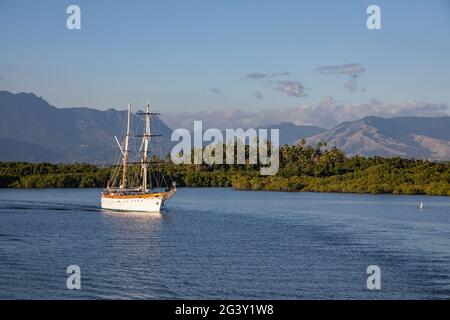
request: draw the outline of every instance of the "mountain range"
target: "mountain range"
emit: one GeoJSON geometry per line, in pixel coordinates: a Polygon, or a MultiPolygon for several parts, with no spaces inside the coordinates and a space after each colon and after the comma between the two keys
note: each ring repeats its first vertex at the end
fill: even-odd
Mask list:
{"type": "MultiPolygon", "coordinates": [[[[90,108],[58,108],[32,93],[14,93],[0,90],[0,161],[59,162],[67,163],[84,162],[99,164],[113,163],[120,155],[114,137],[124,137],[127,112],[110,109],[103,111],[90,108]]],[[[276,128],[280,130],[280,144],[293,144],[304,138],[311,144],[316,144],[321,141],[326,142],[329,147],[336,146],[351,155],[375,156],[399,156],[411,158],[423,158],[435,160],[450,160],[450,117],[428,118],[420,117],[403,117],[386,119],[371,116],[355,121],[342,123],[330,130],[314,126],[298,125],[287,122],[263,126],[268,129],[276,128]]],[[[163,136],[152,140],[151,148],[157,156],[164,156],[169,153],[173,145],[170,141],[172,131],[159,117],[152,117],[152,131],[163,136]]],[[[133,114],[132,121],[133,134],[142,134],[144,123],[137,115],[133,114]]],[[[131,150],[135,155],[139,151],[140,139],[131,139],[131,150]]]]}
{"type": "Polygon", "coordinates": [[[268,129],[279,129],[279,141],[280,145],[288,144],[292,144],[296,143],[299,139],[311,137],[324,132],[328,130],[320,127],[309,125],[296,125],[292,123],[288,122],[283,122],[279,124],[270,124],[262,127],[268,129]]]}
{"type": "Polygon", "coordinates": [[[368,116],[356,121],[348,122],[344,122],[333,128],[324,132],[306,139],[307,143],[315,145],[319,142],[327,142],[328,147],[336,146],[338,148],[345,151],[347,155],[382,156],[388,157],[397,156],[420,159],[441,160],[450,160],[450,117],[402,117],[386,119],[373,116],[368,116]]]}
{"type": "MultiPolygon", "coordinates": [[[[43,99],[31,93],[19,93],[15,94],[5,91],[0,91],[0,161],[61,162],[65,163],[84,162],[101,164],[114,162],[119,156],[119,149],[116,144],[114,136],[124,138],[127,115],[127,111],[118,111],[112,108],[104,111],[88,108],[56,108],[43,99]]],[[[163,136],[153,140],[151,146],[157,155],[165,155],[171,150],[171,146],[167,142],[168,138],[170,142],[171,129],[155,116],[152,120],[152,131],[163,136]]],[[[143,134],[144,122],[133,113],[131,124],[133,134],[143,134]]],[[[131,139],[131,151],[137,152],[140,146],[140,139],[131,139]]]]}

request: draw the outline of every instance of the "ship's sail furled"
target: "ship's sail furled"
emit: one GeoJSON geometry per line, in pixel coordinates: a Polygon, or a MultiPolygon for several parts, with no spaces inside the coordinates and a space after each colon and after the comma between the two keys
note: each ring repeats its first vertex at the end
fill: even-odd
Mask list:
{"type": "MultiPolygon", "coordinates": [[[[102,193],[102,208],[132,211],[140,211],[159,212],[161,207],[173,196],[176,191],[176,185],[174,181],[168,188],[166,180],[163,176],[162,182],[166,183],[166,190],[159,192],[153,189],[152,179],[148,179],[149,173],[151,166],[156,161],[150,160],[149,153],[149,148],[152,137],[160,136],[151,132],[151,118],[160,114],[151,112],[148,103],[144,112],[138,112],[137,115],[144,116],[145,124],[143,134],[133,136],[138,138],[142,138],[140,152],[142,153],[139,161],[134,162],[130,162],[130,138],[131,130],[130,126],[131,114],[131,106],[129,103],[128,108],[127,126],[125,139],[123,148],[116,136],[115,138],[121,153],[121,165],[116,166],[111,178],[106,188],[102,193]],[[138,185],[133,184],[138,180],[138,185]],[[135,178],[129,178],[132,174],[135,178]]],[[[161,185],[156,186],[161,188],[161,185]]]]}

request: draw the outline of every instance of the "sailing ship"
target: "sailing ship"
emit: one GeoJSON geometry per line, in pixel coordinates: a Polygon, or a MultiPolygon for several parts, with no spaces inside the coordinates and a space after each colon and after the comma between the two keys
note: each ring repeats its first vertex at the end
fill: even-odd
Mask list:
{"type": "Polygon", "coordinates": [[[143,135],[134,137],[142,137],[141,149],[142,155],[140,161],[129,163],[129,145],[130,133],[131,111],[131,104],[128,105],[127,127],[124,146],[122,146],[116,136],[115,138],[120,150],[122,157],[122,164],[117,167],[121,169],[121,179],[117,179],[120,174],[120,169],[118,174],[113,174],[111,179],[108,183],[106,188],[102,191],[101,198],[101,207],[105,209],[140,212],[159,212],[176,192],[176,185],[173,181],[170,188],[166,186],[165,191],[158,191],[152,188],[152,179],[148,177],[149,170],[153,161],[149,161],[150,143],[152,137],[161,135],[152,134],[151,129],[151,117],[160,114],[150,112],[150,107],[148,103],[145,112],[139,112],[135,114],[145,116],[145,127],[143,135]],[[127,169],[134,164],[140,165],[139,175],[138,179],[139,185],[133,187],[127,176],[127,169]],[[114,185],[119,182],[119,186],[114,185]]]}

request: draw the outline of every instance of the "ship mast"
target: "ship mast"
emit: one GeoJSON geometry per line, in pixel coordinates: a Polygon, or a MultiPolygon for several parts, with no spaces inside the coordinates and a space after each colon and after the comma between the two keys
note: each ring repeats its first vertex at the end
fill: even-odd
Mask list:
{"type": "Polygon", "coordinates": [[[126,178],[127,164],[129,149],[129,142],[130,130],[131,110],[131,104],[128,104],[128,110],[127,127],[127,131],[125,141],[125,149],[123,153],[123,170],[122,183],[120,187],[120,189],[125,189],[127,180],[126,178]]]}
{"type": "Polygon", "coordinates": [[[147,103],[145,115],[145,131],[143,137],[143,142],[144,146],[143,153],[143,159],[142,163],[143,177],[142,186],[144,193],[147,189],[148,163],[148,148],[150,141],[151,133],[150,122],[150,118],[151,116],[149,103],[147,103]]]}
{"type": "MultiPolygon", "coordinates": [[[[149,103],[147,103],[145,112],[140,112],[136,114],[141,115],[145,115],[145,128],[143,136],[142,134],[143,140],[143,147],[142,170],[142,189],[145,193],[147,190],[152,188],[151,184],[151,180],[148,180],[148,168],[150,162],[148,158],[149,150],[151,139],[151,137],[156,136],[160,136],[160,134],[151,134],[151,115],[159,115],[159,113],[150,112],[150,107],[149,103]]],[[[135,137],[141,137],[140,135],[135,137]]]]}

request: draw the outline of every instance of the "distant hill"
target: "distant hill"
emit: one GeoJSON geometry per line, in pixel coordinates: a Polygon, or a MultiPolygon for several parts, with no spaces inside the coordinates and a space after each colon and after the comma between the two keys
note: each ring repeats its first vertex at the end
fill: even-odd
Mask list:
{"type": "MultiPolygon", "coordinates": [[[[80,162],[103,164],[113,163],[120,155],[114,137],[124,138],[127,112],[111,109],[104,111],[88,108],[56,108],[43,99],[31,93],[21,93],[15,94],[0,90],[0,161],[59,162],[69,163],[80,162]]],[[[350,155],[379,156],[395,156],[439,160],[450,160],[450,117],[428,118],[406,117],[387,119],[371,116],[355,121],[342,123],[329,130],[313,126],[301,126],[286,122],[260,127],[269,129],[277,127],[280,131],[280,144],[291,144],[304,138],[312,145],[325,140],[329,146],[336,146],[350,155]]],[[[163,156],[170,152],[173,144],[170,142],[171,130],[163,121],[156,117],[152,121],[152,131],[162,134],[162,138],[153,138],[151,148],[156,155],[163,156]]],[[[142,134],[144,122],[134,114],[132,120],[132,127],[135,134],[142,134]]],[[[140,139],[131,139],[131,151],[136,154],[140,146],[140,139]]]]}
{"type": "Polygon", "coordinates": [[[310,137],[326,131],[326,129],[315,126],[305,125],[296,125],[292,123],[288,122],[283,122],[279,124],[271,124],[260,128],[273,129],[279,129],[280,141],[280,145],[289,144],[293,144],[298,140],[304,138],[310,137]]]}
{"type": "MultiPolygon", "coordinates": [[[[67,162],[111,163],[120,155],[114,138],[115,134],[120,139],[124,137],[127,112],[111,109],[104,111],[87,108],[66,108],[60,109],[52,106],[43,99],[31,93],[21,93],[15,94],[5,91],[0,91],[0,161],[67,162]]],[[[157,118],[152,120],[152,131],[162,134],[163,138],[155,138],[152,142],[152,149],[159,155],[166,155],[171,149],[170,141],[171,129],[157,118]]],[[[135,134],[142,134],[144,125],[142,120],[133,114],[132,124],[135,134]]],[[[141,144],[139,139],[132,139],[131,147],[137,152],[141,144]]]]}
{"type": "Polygon", "coordinates": [[[1,150],[0,157],[0,161],[9,162],[19,161],[34,162],[51,162],[62,157],[61,155],[51,150],[33,143],[22,142],[17,140],[6,138],[0,137],[0,146],[1,150]]]}
{"type": "Polygon", "coordinates": [[[342,123],[335,127],[322,133],[306,139],[308,143],[315,144],[321,141],[326,141],[329,147],[334,146],[345,151],[348,155],[379,156],[399,156],[404,157],[437,160],[450,160],[450,117],[403,117],[386,119],[373,116],[371,116],[355,121],[342,123]]]}
{"type": "MultiPolygon", "coordinates": [[[[322,132],[326,131],[326,129],[315,126],[309,125],[296,125],[292,123],[288,122],[284,122],[277,124],[271,124],[263,126],[256,128],[257,135],[260,129],[267,129],[268,138],[270,141],[270,129],[279,129],[279,145],[291,144],[295,143],[298,139],[310,137],[322,132]]],[[[221,130],[223,140],[227,138],[226,130],[221,130]]],[[[204,146],[208,145],[211,142],[207,141],[203,141],[204,146]]],[[[197,132],[191,131],[191,135],[200,134],[197,132]]],[[[203,134],[207,129],[209,128],[203,128],[203,134]]],[[[244,131],[250,128],[242,128],[244,131]]],[[[248,137],[245,142],[248,143],[248,137]]],[[[222,139],[218,138],[218,140],[223,141],[222,139]]]]}

